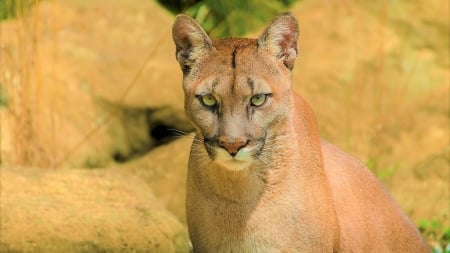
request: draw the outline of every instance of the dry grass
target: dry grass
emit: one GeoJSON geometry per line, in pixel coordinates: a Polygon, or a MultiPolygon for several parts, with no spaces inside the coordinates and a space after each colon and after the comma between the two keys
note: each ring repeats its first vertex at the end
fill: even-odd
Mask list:
{"type": "Polygon", "coordinates": [[[39,133],[43,131],[39,115],[43,109],[49,106],[41,98],[46,84],[42,82],[42,68],[39,51],[40,34],[39,19],[39,13],[30,7],[38,1],[18,1],[6,0],[5,3],[9,10],[14,9],[15,13],[10,13],[7,15],[17,17],[18,22],[15,22],[15,26],[10,30],[2,32],[1,40],[7,37],[14,41],[14,47],[2,54],[1,61],[2,68],[1,75],[2,85],[7,93],[7,99],[9,116],[6,120],[8,125],[8,130],[11,130],[10,137],[10,141],[13,145],[11,151],[8,155],[13,163],[19,165],[27,165],[43,167],[49,166],[51,154],[45,147],[50,143],[43,143],[39,133]],[[15,9],[11,7],[15,1],[15,9]]]}

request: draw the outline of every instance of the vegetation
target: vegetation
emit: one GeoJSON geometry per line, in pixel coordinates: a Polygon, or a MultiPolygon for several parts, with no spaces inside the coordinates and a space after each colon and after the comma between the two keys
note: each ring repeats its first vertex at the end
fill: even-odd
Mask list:
{"type": "Polygon", "coordinates": [[[283,0],[269,1],[249,0],[245,1],[239,0],[233,0],[229,1],[223,0],[218,1],[214,0],[205,0],[201,1],[197,0],[157,0],[163,5],[174,13],[184,13],[195,18],[212,37],[219,38],[234,36],[241,36],[253,31],[258,28],[266,24],[267,20],[269,20],[278,13],[287,9],[291,4],[298,0],[283,0]]]}
{"type": "Polygon", "coordinates": [[[447,227],[438,220],[421,220],[419,224],[419,229],[424,236],[430,240],[436,242],[432,244],[433,249],[433,253],[450,253],[450,227],[447,227]]]}
{"type": "Polygon", "coordinates": [[[37,3],[39,1],[37,0],[0,0],[0,20],[3,20],[9,18],[14,18],[14,17],[23,15],[32,5],[37,3]]]}
{"type": "Polygon", "coordinates": [[[8,104],[6,91],[3,87],[1,83],[0,84],[0,108],[5,107],[7,107],[8,104]]]}

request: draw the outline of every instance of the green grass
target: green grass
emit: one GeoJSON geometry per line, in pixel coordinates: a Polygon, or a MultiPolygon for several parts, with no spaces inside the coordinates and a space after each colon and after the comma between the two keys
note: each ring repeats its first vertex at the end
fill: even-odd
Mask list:
{"type": "Polygon", "coordinates": [[[6,90],[3,86],[1,82],[0,84],[0,108],[6,108],[8,105],[7,95],[6,90]]]}
{"type": "Polygon", "coordinates": [[[242,36],[259,29],[278,13],[286,10],[290,5],[299,0],[282,0],[270,1],[248,0],[237,0],[223,1],[212,0],[194,1],[190,0],[178,1],[167,1],[159,0],[160,3],[174,13],[184,13],[196,19],[208,33],[215,38],[221,38],[233,36],[242,36]]]}
{"type": "Polygon", "coordinates": [[[450,227],[445,226],[441,221],[435,220],[421,220],[419,223],[419,229],[424,236],[431,239],[436,243],[432,244],[433,253],[450,253],[450,227]]]}
{"type": "Polygon", "coordinates": [[[38,2],[38,0],[0,0],[0,21],[21,16],[23,16],[32,6],[38,2]]]}

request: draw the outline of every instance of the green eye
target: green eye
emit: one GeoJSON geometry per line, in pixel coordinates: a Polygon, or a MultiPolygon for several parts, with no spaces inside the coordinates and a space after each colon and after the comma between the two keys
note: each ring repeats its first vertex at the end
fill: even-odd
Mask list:
{"type": "Polygon", "coordinates": [[[213,107],[217,104],[217,100],[215,99],[213,95],[209,94],[205,95],[204,95],[200,97],[201,102],[205,105],[209,107],[213,107]]]}
{"type": "Polygon", "coordinates": [[[253,96],[252,96],[250,100],[252,106],[256,106],[257,107],[261,106],[266,102],[267,98],[268,95],[266,94],[258,94],[253,96]]]}

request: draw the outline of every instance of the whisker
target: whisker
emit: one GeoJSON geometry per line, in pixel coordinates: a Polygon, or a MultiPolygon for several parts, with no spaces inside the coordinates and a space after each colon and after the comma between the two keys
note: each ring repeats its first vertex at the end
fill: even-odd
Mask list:
{"type": "Polygon", "coordinates": [[[173,128],[167,130],[170,131],[172,133],[182,135],[187,135],[190,133],[177,129],[171,129],[173,128]]]}
{"type": "Polygon", "coordinates": [[[173,138],[179,139],[186,138],[190,139],[194,139],[194,137],[189,133],[185,133],[181,131],[179,132],[173,130],[177,130],[175,129],[170,129],[170,131],[172,135],[173,138]]]}

